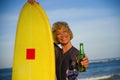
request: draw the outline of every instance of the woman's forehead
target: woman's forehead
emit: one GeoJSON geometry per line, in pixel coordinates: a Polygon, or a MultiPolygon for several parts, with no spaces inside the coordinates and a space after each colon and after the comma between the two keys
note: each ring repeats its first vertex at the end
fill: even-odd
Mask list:
{"type": "Polygon", "coordinates": [[[67,30],[67,28],[63,26],[59,28],[58,27],[57,31],[63,31],[67,30]]]}

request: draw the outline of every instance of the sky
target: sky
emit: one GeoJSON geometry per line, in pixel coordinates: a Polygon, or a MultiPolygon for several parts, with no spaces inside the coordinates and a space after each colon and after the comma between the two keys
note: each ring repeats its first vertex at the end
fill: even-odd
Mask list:
{"type": "MultiPolygon", "coordinates": [[[[53,23],[57,21],[66,21],[71,29],[74,35],[74,37],[72,40],[72,44],[78,49],[79,49],[79,45],[81,42],[85,44],[84,45],[85,54],[88,56],[89,60],[102,59],[111,58],[120,57],[120,0],[37,0],[41,6],[42,6],[45,11],[47,15],[51,26],[52,26],[53,23]]],[[[27,0],[1,0],[0,5],[0,51],[0,68],[7,68],[12,67],[13,58],[14,52],[14,47],[16,31],[17,23],[19,16],[21,10],[24,4],[25,4],[27,0]]]]}

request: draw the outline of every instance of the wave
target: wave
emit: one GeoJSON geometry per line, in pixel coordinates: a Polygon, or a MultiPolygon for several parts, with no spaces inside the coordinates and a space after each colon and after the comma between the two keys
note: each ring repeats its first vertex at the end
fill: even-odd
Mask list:
{"type": "Polygon", "coordinates": [[[116,57],[118,58],[112,58],[102,59],[90,60],[89,63],[94,63],[103,62],[107,62],[115,60],[120,60],[120,57],[116,57]]]}
{"type": "Polygon", "coordinates": [[[85,78],[77,79],[79,80],[120,80],[120,74],[113,74],[111,75],[102,76],[96,77],[85,78]]]}

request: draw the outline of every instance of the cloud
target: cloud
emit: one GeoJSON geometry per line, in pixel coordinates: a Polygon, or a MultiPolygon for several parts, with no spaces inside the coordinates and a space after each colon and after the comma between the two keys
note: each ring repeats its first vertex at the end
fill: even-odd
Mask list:
{"type": "Polygon", "coordinates": [[[12,67],[13,53],[14,46],[13,48],[14,44],[13,46],[12,42],[8,42],[5,44],[1,44],[0,47],[1,51],[0,52],[0,65],[1,63],[0,68],[5,68],[12,67]],[[1,49],[1,45],[3,45],[2,47],[1,49]],[[7,43],[8,43],[8,44],[7,45],[7,43]]]}
{"type": "Polygon", "coordinates": [[[2,14],[4,15],[0,15],[1,19],[0,20],[1,27],[0,25],[0,50],[1,48],[0,53],[0,64],[1,62],[0,68],[3,68],[12,67],[12,62],[13,54],[14,46],[15,36],[17,20],[18,16],[13,14],[2,14]]]}
{"type": "Polygon", "coordinates": [[[12,67],[12,63],[11,65],[13,58],[14,44],[15,39],[15,35],[13,34],[7,34],[9,33],[1,35],[0,36],[0,50],[1,48],[0,53],[0,64],[1,62],[0,68],[5,68],[12,67]]]}
{"type": "Polygon", "coordinates": [[[62,9],[50,10],[46,11],[48,16],[50,20],[56,20],[60,19],[63,20],[61,19],[65,20],[64,19],[68,20],[73,19],[74,20],[75,19],[79,20],[77,19],[81,20],[79,19],[83,20],[85,20],[89,19],[87,20],[98,18],[103,18],[116,13],[116,11],[115,10],[107,9],[102,9],[104,8],[100,9],[97,9],[93,8],[95,9],[89,8],[70,8],[68,9],[62,9]]]}
{"type": "Polygon", "coordinates": [[[15,23],[18,19],[18,15],[16,14],[1,14],[0,17],[1,17],[0,22],[14,22],[15,20],[15,23]]]}
{"type": "Polygon", "coordinates": [[[119,29],[120,31],[119,22],[118,24],[119,20],[117,19],[115,18],[117,17],[108,17],[106,18],[99,19],[99,18],[94,20],[86,21],[78,21],[71,24],[71,27],[74,33],[75,38],[74,38],[76,42],[80,40],[87,41],[85,40],[94,41],[99,42],[100,40],[104,41],[105,40],[106,42],[107,38],[109,42],[110,41],[114,39],[119,39],[120,35],[119,36],[120,32],[119,29]]]}

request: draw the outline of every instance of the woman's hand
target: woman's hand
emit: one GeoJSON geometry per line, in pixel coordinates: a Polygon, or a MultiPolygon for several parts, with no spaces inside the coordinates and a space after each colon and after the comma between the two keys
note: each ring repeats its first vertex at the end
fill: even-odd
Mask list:
{"type": "Polygon", "coordinates": [[[29,0],[27,1],[31,4],[34,4],[35,1],[38,5],[39,3],[34,0],[29,0]]]}
{"type": "Polygon", "coordinates": [[[86,68],[88,67],[89,62],[88,57],[85,56],[80,63],[86,68]]]}
{"type": "Polygon", "coordinates": [[[28,0],[29,3],[32,4],[36,1],[34,0],[28,0]]]}

